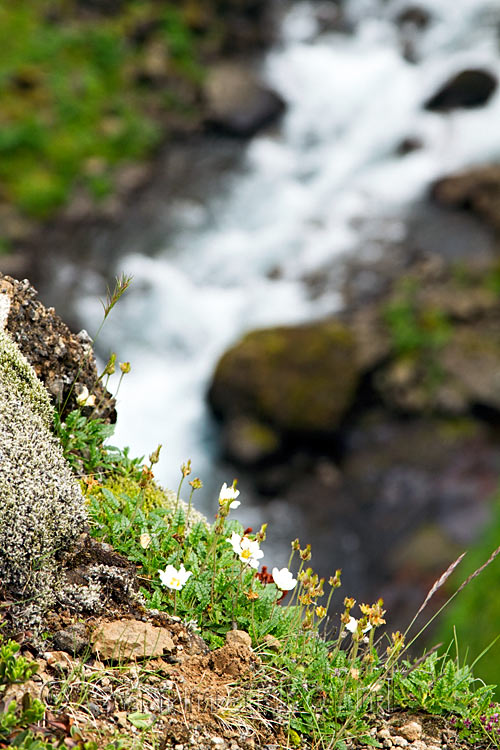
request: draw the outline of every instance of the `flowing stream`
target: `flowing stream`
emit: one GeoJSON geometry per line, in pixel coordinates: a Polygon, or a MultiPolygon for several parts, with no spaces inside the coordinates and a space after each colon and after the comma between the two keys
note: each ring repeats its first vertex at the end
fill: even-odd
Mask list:
{"type": "MultiPolygon", "coordinates": [[[[156,476],[167,486],[177,486],[180,463],[189,457],[207,486],[200,493],[201,506],[208,508],[218,482],[233,480],[215,467],[216,431],[203,397],[219,356],[246,331],[262,326],[310,320],[336,311],[341,301],[333,283],[320,294],[313,294],[304,277],[323,274],[335,258],[360,251],[375,255],[386,240],[404,240],[406,211],[436,177],[472,164],[500,158],[500,96],[497,92],[484,107],[441,114],[426,111],[422,105],[449,77],[465,68],[483,68],[500,78],[499,32],[500,1],[484,0],[419,0],[418,6],[430,14],[426,29],[398,25],[395,19],[409,4],[395,0],[346,0],[344,25],[349,31],[322,31],[322,15],[333,3],[294,3],[283,20],[280,39],[262,63],[264,77],[285,99],[289,108],[280,127],[255,138],[246,147],[242,169],[226,175],[203,201],[179,197],[168,209],[175,217],[176,233],[168,233],[159,252],[147,252],[148,238],[121,257],[115,271],[134,275],[134,284],[106,324],[101,341],[117,352],[120,361],[131,360],[132,370],[121,385],[115,443],[130,446],[134,455],[151,452],[159,442],[165,446],[156,476]],[[407,138],[418,139],[421,147],[401,157],[397,147],[407,138]]],[[[91,332],[98,327],[102,311],[96,297],[90,293],[81,299],[78,315],[91,332]]],[[[284,513],[278,498],[265,517],[284,513]]]]}

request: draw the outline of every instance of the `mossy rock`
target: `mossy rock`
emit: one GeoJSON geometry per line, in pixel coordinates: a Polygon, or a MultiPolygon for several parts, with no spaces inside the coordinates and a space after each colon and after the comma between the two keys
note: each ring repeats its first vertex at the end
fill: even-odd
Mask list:
{"type": "Polygon", "coordinates": [[[255,331],[248,334],[222,357],[217,366],[209,393],[209,401],[216,413],[224,418],[246,416],[271,425],[283,433],[300,434],[330,434],[336,430],[353,399],[360,375],[356,357],[356,345],[350,330],[339,322],[330,320],[301,326],[279,327],[255,331]]]}

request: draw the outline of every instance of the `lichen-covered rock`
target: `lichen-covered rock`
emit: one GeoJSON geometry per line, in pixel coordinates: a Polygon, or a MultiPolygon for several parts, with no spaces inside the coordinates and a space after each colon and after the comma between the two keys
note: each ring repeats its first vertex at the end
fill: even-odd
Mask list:
{"type": "Polygon", "coordinates": [[[209,393],[209,400],[216,413],[230,419],[243,415],[254,417],[259,421],[270,424],[284,434],[316,435],[333,433],[350,405],[359,379],[355,340],[350,330],[338,321],[329,320],[301,326],[279,327],[251,332],[224,355],[218,364],[209,393]]]}
{"type": "Polygon", "coordinates": [[[0,584],[7,594],[24,602],[17,605],[19,618],[27,626],[36,627],[36,620],[42,612],[54,602],[57,579],[58,560],[73,546],[85,527],[86,515],[82,494],[63,455],[61,446],[51,433],[52,409],[48,396],[33,370],[6,333],[0,328],[0,584]]]}
{"type": "Polygon", "coordinates": [[[4,296],[8,301],[8,311],[6,319],[6,329],[12,339],[26,358],[49,393],[54,404],[65,405],[64,414],[78,407],[75,398],[79,391],[79,387],[85,386],[95,397],[96,406],[92,410],[93,416],[112,422],[116,421],[115,400],[99,381],[90,338],[84,330],[76,335],[71,333],[69,329],[52,308],[46,308],[37,298],[37,293],[27,280],[19,281],[0,273],[0,296],[4,296]]]}

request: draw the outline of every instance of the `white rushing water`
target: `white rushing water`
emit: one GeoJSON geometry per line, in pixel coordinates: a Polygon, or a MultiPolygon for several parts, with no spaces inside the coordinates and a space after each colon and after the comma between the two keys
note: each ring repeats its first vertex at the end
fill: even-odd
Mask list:
{"type": "MultiPolygon", "coordinates": [[[[333,291],[311,300],[302,277],[323,267],[339,255],[373,243],[374,237],[362,233],[360,219],[376,233],[378,220],[387,218],[383,229],[395,238],[404,231],[399,217],[436,177],[464,166],[500,158],[500,96],[497,91],[485,107],[440,114],[425,111],[422,105],[449,77],[465,67],[484,68],[500,77],[499,41],[500,2],[489,0],[419,0],[417,5],[430,11],[431,23],[413,39],[417,63],[404,60],[402,32],[393,20],[409,3],[386,0],[346,0],[347,19],[354,29],[353,34],[321,33],[317,16],[319,2],[293,4],[283,23],[281,39],[264,62],[264,76],[289,104],[281,129],[257,137],[247,145],[244,173],[229,178],[224,194],[207,196],[206,204],[182,201],[175,208],[180,230],[156,257],[147,257],[140,248],[122,260],[116,271],[134,274],[134,284],[104,329],[104,336],[121,361],[131,360],[133,369],[121,386],[115,443],[130,446],[134,455],[149,452],[162,442],[166,449],[156,476],[170,487],[177,483],[179,463],[191,456],[196,474],[208,478],[215,437],[203,397],[218,357],[246,331],[262,326],[308,320],[337,310],[340,301],[333,291]],[[398,144],[407,137],[421,139],[423,147],[402,157],[395,154],[398,144]]],[[[81,315],[93,331],[101,313],[96,300],[90,296],[82,301],[81,315]]]]}

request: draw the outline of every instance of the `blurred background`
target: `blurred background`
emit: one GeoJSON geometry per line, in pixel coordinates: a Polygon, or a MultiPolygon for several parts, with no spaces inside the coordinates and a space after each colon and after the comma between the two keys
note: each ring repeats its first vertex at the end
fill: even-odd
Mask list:
{"type": "MultiPolygon", "coordinates": [[[[405,628],[439,574],[465,549],[470,550],[456,580],[461,581],[500,544],[500,507],[496,498],[500,467],[500,0],[126,0],[21,0],[0,3],[0,271],[30,281],[73,329],[95,333],[103,317],[100,301],[118,273],[133,274],[133,283],[99,336],[98,353],[104,362],[112,350],[132,367],[120,388],[114,444],[130,446],[133,455],[148,455],[160,442],[164,446],[156,477],[164,486],[177,487],[180,464],[189,457],[205,488],[197,494],[200,508],[212,516],[220,483],[238,478],[243,502],[236,515],[246,527],[269,521],[265,563],[286,566],[293,538],[313,545],[312,565],[324,576],[343,568],[343,593],[365,601],[384,596],[389,629],[405,628]]],[[[475,657],[500,632],[499,563],[497,559],[452,605],[432,636],[448,644],[455,624],[460,646],[475,657]]],[[[475,670],[489,682],[497,681],[500,649],[495,646],[475,670]]]]}

